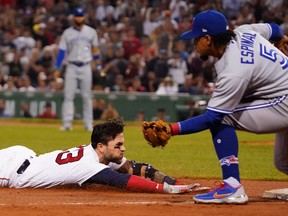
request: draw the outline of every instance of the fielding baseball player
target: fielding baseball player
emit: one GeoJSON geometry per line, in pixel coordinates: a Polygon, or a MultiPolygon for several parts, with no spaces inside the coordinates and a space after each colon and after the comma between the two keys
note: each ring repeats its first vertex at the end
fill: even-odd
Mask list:
{"type": "Polygon", "coordinates": [[[248,198],[240,181],[238,158],[238,142],[235,129],[256,133],[276,133],[275,142],[274,162],[277,169],[288,175],[288,66],[288,59],[285,52],[285,47],[287,48],[288,39],[278,25],[273,23],[244,25],[237,27],[234,31],[229,30],[226,18],[220,12],[209,10],[200,13],[195,16],[191,30],[181,35],[181,39],[194,39],[195,48],[204,61],[210,56],[219,59],[215,66],[217,74],[216,88],[207,106],[207,110],[204,114],[170,125],[162,121],[142,123],[144,136],[152,146],[165,146],[171,135],[188,134],[210,129],[215,149],[222,169],[223,179],[219,187],[207,193],[194,196],[195,201],[201,203],[234,203],[243,204],[248,202],[248,198]]]}
{"type": "Polygon", "coordinates": [[[83,101],[83,114],[84,126],[87,131],[92,131],[93,120],[92,101],[92,75],[91,62],[92,60],[96,62],[98,70],[101,70],[100,57],[100,52],[98,46],[98,36],[96,30],[84,24],[85,23],[84,8],[79,7],[74,10],[74,25],[64,31],[61,37],[59,45],[59,51],[56,62],[56,66],[55,77],[59,76],[59,70],[61,67],[65,55],[67,55],[67,66],[64,79],[65,80],[64,91],[64,100],[62,108],[62,119],[63,121],[61,130],[72,130],[72,122],[74,115],[74,99],[77,88],[80,87],[81,94],[83,101]]]}
{"type": "Polygon", "coordinates": [[[123,133],[124,125],[121,120],[112,120],[95,126],[91,136],[91,143],[62,151],[63,150],[59,150],[37,156],[35,152],[23,146],[14,146],[0,150],[0,186],[14,188],[28,188],[26,187],[36,188],[40,187],[49,188],[57,185],[93,183],[109,185],[115,187],[146,192],[154,192],[181,193],[188,192],[197,184],[185,185],[173,185],[177,182],[172,178],[158,171],[150,165],[127,160],[124,156],[125,149],[124,144],[125,141],[123,133]]]}

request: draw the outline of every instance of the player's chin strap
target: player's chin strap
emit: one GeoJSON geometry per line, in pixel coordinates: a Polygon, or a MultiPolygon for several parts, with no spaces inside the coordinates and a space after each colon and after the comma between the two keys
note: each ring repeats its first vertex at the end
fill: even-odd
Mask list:
{"type": "Polygon", "coordinates": [[[174,185],[176,182],[177,181],[173,178],[162,173],[153,167],[149,164],[146,163],[136,162],[132,160],[131,163],[132,163],[133,175],[141,176],[156,182],[164,183],[165,182],[171,185],[174,185]]]}

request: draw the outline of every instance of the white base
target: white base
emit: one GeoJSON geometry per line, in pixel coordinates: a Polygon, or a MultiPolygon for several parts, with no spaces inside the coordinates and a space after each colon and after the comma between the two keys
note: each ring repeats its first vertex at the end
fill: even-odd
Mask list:
{"type": "Polygon", "coordinates": [[[263,194],[263,198],[279,199],[284,200],[288,200],[288,188],[284,188],[282,189],[276,189],[265,191],[263,194]]]}

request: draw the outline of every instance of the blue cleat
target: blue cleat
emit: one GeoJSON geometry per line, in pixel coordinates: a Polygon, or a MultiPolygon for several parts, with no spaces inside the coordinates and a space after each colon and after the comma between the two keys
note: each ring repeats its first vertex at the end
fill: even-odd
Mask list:
{"type": "Polygon", "coordinates": [[[234,187],[229,184],[224,180],[224,181],[221,181],[219,187],[206,193],[202,194],[198,194],[193,197],[193,199],[195,203],[218,204],[226,203],[231,204],[247,204],[248,202],[248,197],[245,193],[244,188],[240,183],[238,187],[234,187]]]}

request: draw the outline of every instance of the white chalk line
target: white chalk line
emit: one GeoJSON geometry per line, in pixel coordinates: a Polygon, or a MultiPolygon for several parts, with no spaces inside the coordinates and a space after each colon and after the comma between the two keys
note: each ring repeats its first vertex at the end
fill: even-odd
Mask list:
{"type": "MultiPolygon", "coordinates": [[[[19,204],[19,206],[24,205],[34,206],[43,205],[60,205],[71,206],[90,205],[111,205],[109,206],[113,205],[117,206],[122,205],[182,205],[193,204],[196,202],[192,201],[177,202],[161,201],[116,201],[96,201],[94,202],[60,202],[54,203],[38,202],[24,203],[19,204]]],[[[0,206],[10,206],[11,204],[4,203],[0,203],[0,206]]]]}

